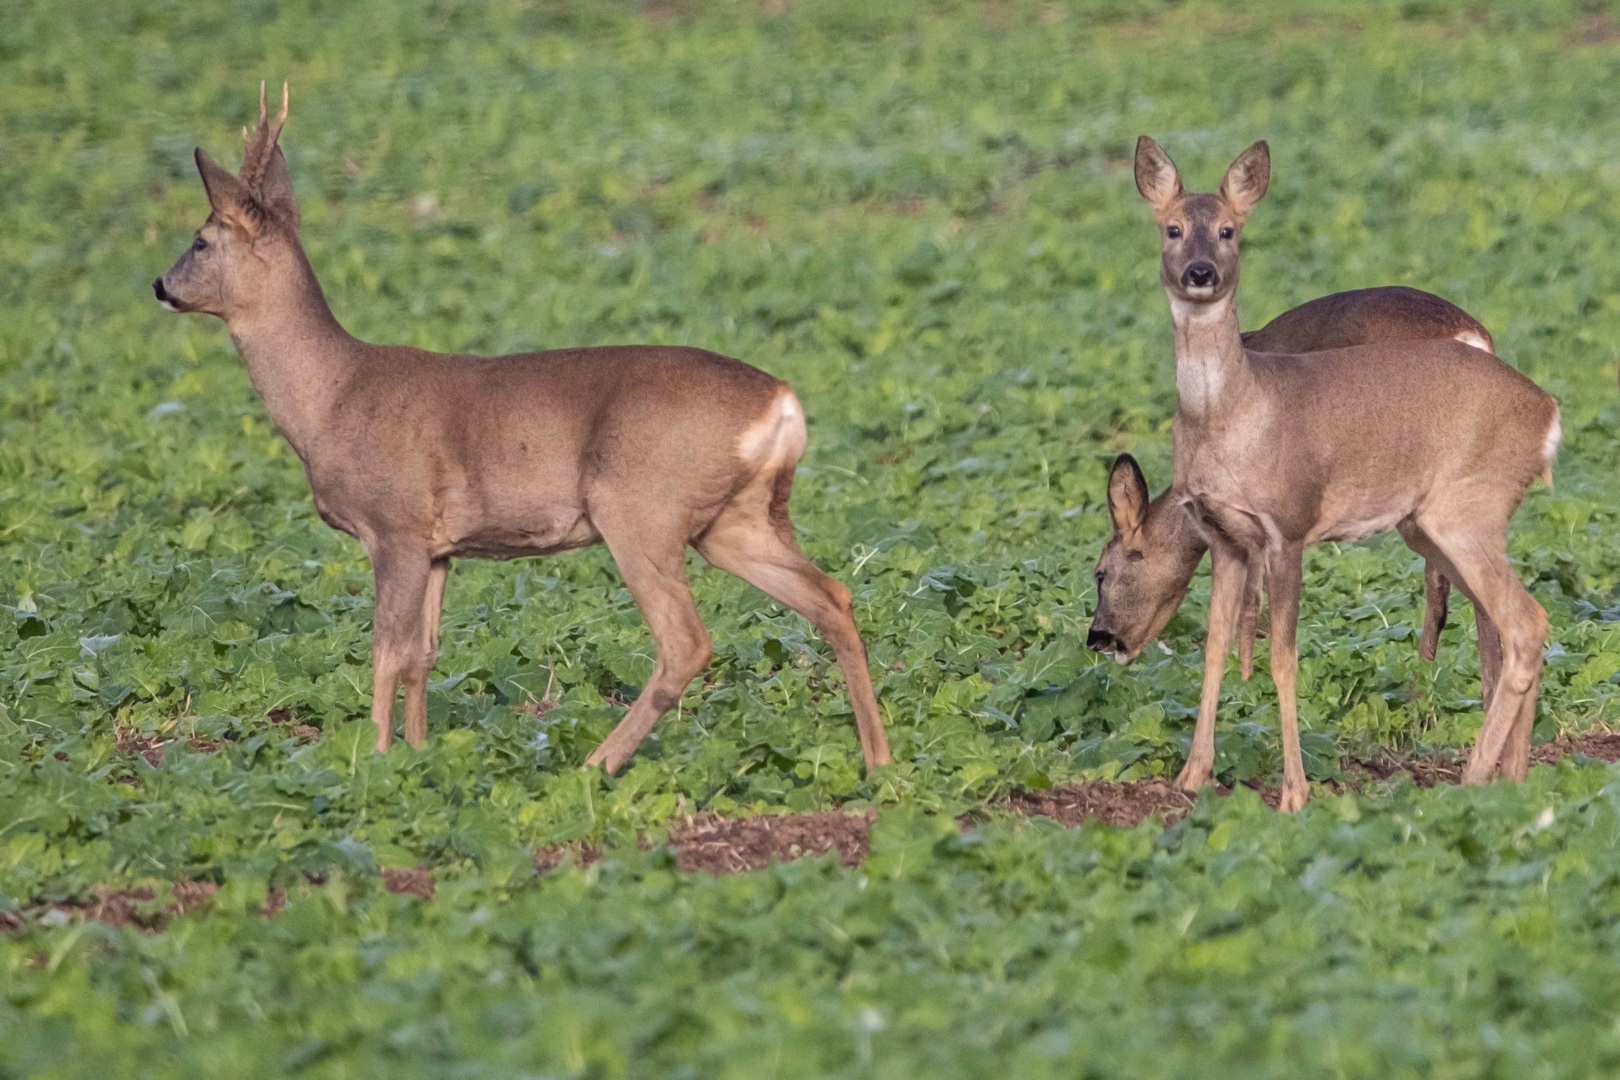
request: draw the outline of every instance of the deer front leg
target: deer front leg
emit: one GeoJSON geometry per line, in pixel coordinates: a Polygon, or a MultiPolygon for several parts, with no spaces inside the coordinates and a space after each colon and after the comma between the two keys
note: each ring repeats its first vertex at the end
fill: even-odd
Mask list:
{"type": "Polygon", "coordinates": [[[416,663],[407,666],[403,674],[405,705],[405,739],[412,747],[420,747],[425,743],[427,728],[426,695],[427,684],[436,655],[444,589],[450,564],[449,559],[438,559],[431,563],[425,592],[421,625],[421,654],[416,663]]]}
{"type": "Polygon", "coordinates": [[[1211,544],[1212,581],[1209,626],[1205,654],[1205,669],[1199,713],[1189,757],[1175,784],[1184,791],[1195,791],[1210,780],[1214,762],[1214,728],[1221,682],[1228,653],[1239,616],[1249,569],[1245,553],[1223,540],[1217,540],[1211,544]]]}
{"type": "Polygon", "coordinates": [[[375,594],[373,640],[374,676],[373,721],[377,728],[377,750],[385,753],[391,745],[395,698],[401,680],[407,685],[407,739],[419,746],[425,734],[425,684],[427,669],[423,626],[431,563],[426,553],[385,547],[373,551],[375,594]],[[419,729],[413,733],[411,722],[413,713],[419,715],[419,729]]]}
{"type": "Polygon", "coordinates": [[[1272,555],[1268,575],[1271,623],[1270,664],[1278,698],[1284,765],[1284,780],[1279,808],[1285,812],[1295,812],[1303,807],[1309,795],[1308,782],[1304,773],[1298,731],[1296,689],[1297,661],[1297,625],[1302,584],[1302,551],[1299,547],[1287,546],[1272,555]]]}

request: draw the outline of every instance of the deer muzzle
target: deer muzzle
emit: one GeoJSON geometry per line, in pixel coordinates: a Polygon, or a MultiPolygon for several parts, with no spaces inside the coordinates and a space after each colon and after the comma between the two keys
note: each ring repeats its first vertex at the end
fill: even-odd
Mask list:
{"type": "Polygon", "coordinates": [[[1181,278],[1182,285],[1189,288],[1215,288],[1219,282],[1219,276],[1216,268],[1212,263],[1205,261],[1197,261],[1188,265],[1184,271],[1181,278]]]}
{"type": "Polygon", "coordinates": [[[1120,640],[1111,631],[1099,628],[1095,623],[1088,629],[1087,646],[1093,651],[1110,656],[1115,662],[1122,665],[1130,663],[1133,658],[1120,640]]]}
{"type": "Polygon", "coordinates": [[[171,312],[181,312],[182,308],[178,307],[165,288],[161,275],[153,283],[153,290],[156,298],[164,309],[171,312]]]}

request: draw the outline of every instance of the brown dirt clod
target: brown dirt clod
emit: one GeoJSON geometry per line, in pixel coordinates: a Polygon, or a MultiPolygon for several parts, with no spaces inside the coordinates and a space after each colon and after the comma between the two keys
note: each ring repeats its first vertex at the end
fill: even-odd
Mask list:
{"type": "Polygon", "coordinates": [[[122,752],[135,754],[145,759],[149,765],[155,768],[159,766],[163,752],[171,740],[162,740],[146,737],[130,730],[120,730],[115,733],[115,748],[122,752]]]}
{"type": "Polygon", "coordinates": [[[382,870],[382,876],[386,888],[390,893],[415,895],[423,900],[433,900],[436,890],[434,880],[428,868],[419,866],[413,868],[382,870]]]}
{"type": "Polygon", "coordinates": [[[538,849],[534,856],[534,868],[540,872],[547,872],[569,862],[581,867],[588,866],[601,858],[602,850],[599,845],[572,842],[567,844],[554,845],[538,849]]]}

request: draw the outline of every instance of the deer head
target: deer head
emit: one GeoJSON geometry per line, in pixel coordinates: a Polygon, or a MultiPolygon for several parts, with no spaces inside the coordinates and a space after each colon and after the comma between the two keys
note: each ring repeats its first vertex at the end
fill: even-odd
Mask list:
{"type": "Polygon", "coordinates": [[[212,210],[190,247],[168,271],[154,282],[154,294],[168,311],[209,313],[227,319],[260,305],[271,291],[271,283],[294,262],[302,261],[297,242],[299,217],[287,164],[277,142],[288,112],[288,92],[285,83],[280,111],[272,120],[268,114],[264,86],[261,82],[259,129],[255,132],[243,131],[246,147],[241,172],[234,175],[219,165],[200,147],[195,150],[195,158],[212,210]]]}
{"type": "Polygon", "coordinates": [[[1162,631],[1182,603],[1195,569],[1207,548],[1182,508],[1166,499],[1150,502],[1146,481],[1136,460],[1128,453],[1116,458],[1108,482],[1108,505],[1114,531],[1096,565],[1097,606],[1087,637],[1088,648],[1111,655],[1118,664],[1130,664],[1162,631]]]}
{"type": "Polygon", "coordinates": [[[1140,194],[1151,204],[1162,235],[1161,280],[1173,298],[1203,305],[1229,297],[1237,286],[1239,266],[1238,242],[1246,216],[1267,190],[1270,168],[1268,143],[1256,141],[1231,164],[1217,194],[1186,193],[1174,161],[1149,137],[1143,136],[1138,139],[1135,161],[1135,179],[1140,194]]]}

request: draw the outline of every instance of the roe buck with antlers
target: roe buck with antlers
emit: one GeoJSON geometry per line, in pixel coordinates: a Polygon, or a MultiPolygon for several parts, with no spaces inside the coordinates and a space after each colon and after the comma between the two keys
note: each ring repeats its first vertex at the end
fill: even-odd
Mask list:
{"type": "Polygon", "coordinates": [[[195,158],[213,210],[187,253],[153,285],[167,309],[222,317],[269,412],[304,464],[322,520],[358,538],[375,565],[374,713],[379,751],[390,746],[396,689],[405,685],[405,739],[419,746],[426,736],[425,688],[436,651],[442,593],[453,557],[503,558],[568,551],[605,541],[656,641],[656,664],[646,689],[586,763],[616,770],[710,659],[710,641],[687,588],[686,546],[806,616],[832,644],[845,679],[867,768],[889,763],[890,756],[848,590],[813,565],[797,548],[788,514],[789,493],[807,432],[800,404],[788,385],[739,361],[691,348],[638,346],[573,349],[496,357],[458,356],[361,342],[345,332],[331,312],[297,237],[299,214],[286,161],[276,142],[288,112],[285,87],[279,115],[268,118],[261,87],[260,125],[248,141],[241,175],[231,175],[199,148],[195,158]]]}
{"type": "MultiPolygon", "coordinates": [[[[1086,644],[1127,665],[1155,638],[1178,609],[1207,546],[1173,487],[1150,499],[1146,480],[1131,454],[1117,457],[1108,480],[1107,501],[1113,529],[1096,565],[1097,605],[1086,644]]],[[[1494,342],[1487,329],[1464,310],[1435,295],[1400,285],[1340,292],[1315,299],[1283,313],[1259,330],[1242,334],[1243,345],[1251,351],[1296,353],[1384,342],[1451,338],[1494,353],[1494,342]]],[[[1418,653],[1426,660],[1435,660],[1439,636],[1446,623],[1450,583],[1433,565],[1425,562],[1425,619],[1418,653]]],[[[1251,676],[1260,604],[1260,574],[1250,574],[1237,636],[1241,678],[1251,676]]],[[[1481,609],[1476,608],[1484,702],[1488,707],[1499,666],[1499,652],[1493,628],[1481,609]]]]}
{"type": "Polygon", "coordinates": [[[1483,784],[1500,761],[1504,775],[1524,777],[1549,619],[1514,574],[1505,550],[1509,521],[1537,475],[1549,479],[1560,436],[1558,405],[1529,379],[1495,357],[1455,340],[1387,342],[1300,355],[1249,351],[1242,341],[1235,304],[1241,226],[1270,183],[1269,148],[1258,142],[1234,160],[1216,194],[1186,193],[1175,165],[1152,139],[1138,140],[1134,176],[1161,229],[1161,274],[1174,323],[1178,408],[1174,422],[1174,487],[1211,549],[1212,586],[1204,681],[1192,750],[1177,783],[1189,791],[1209,781],[1214,761],[1214,723],[1225,659],[1240,617],[1250,566],[1263,573],[1270,592],[1271,670],[1278,692],[1284,763],[1282,809],[1298,810],[1309,795],[1298,742],[1295,690],[1297,626],[1304,548],[1320,541],[1357,539],[1392,529],[1483,610],[1501,638],[1501,673],[1462,779],[1483,784]]]}

